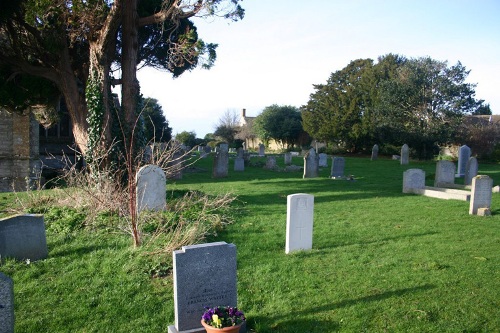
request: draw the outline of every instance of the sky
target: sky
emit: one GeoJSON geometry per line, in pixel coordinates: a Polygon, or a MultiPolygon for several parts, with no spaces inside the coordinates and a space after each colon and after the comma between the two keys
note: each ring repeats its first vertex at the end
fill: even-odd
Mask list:
{"type": "Polygon", "coordinates": [[[195,69],[174,80],[168,73],[146,68],[138,72],[142,95],[158,99],[174,135],[183,131],[194,131],[199,138],[214,132],[219,119],[228,111],[240,113],[245,108],[247,116],[258,116],[266,106],[274,104],[300,107],[308,102],[310,94],[314,92],[313,84],[325,84],[330,74],[346,67],[352,60],[369,58],[376,61],[381,56],[392,53],[411,58],[429,57],[439,61],[447,61],[449,67],[460,61],[470,72],[467,82],[476,84],[476,98],[486,100],[494,114],[500,114],[500,0],[299,0],[245,0],[240,3],[245,10],[245,18],[237,23],[222,19],[193,19],[204,42],[218,43],[216,64],[211,70],[195,69]]]}

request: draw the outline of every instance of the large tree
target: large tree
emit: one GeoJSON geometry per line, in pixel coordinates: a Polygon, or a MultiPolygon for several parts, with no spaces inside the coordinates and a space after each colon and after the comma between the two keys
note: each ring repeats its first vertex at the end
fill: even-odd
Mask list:
{"type": "Polygon", "coordinates": [[[136,124],[140,102],[139,94],[140,88],[136,77],[137,65],[150,66],[167,71],[176,76],[199,65],[210,67],[215,59],[215,45],[205,43],[198,38],[196,27],[189,19],[195,16],[221,16],[234,20],[242,18],[244,13],[239,4],[240,0],[181,0],[177,1],[163,0],[81,0],[77,1],[57,0],[15,0],[0,2],[0,73],[3,84],[0,88],[0,105],[12,110],[19,106],[51,103],[59,93],[64,97],[73,125],[73,133],[77,144],[82,152],[93,149],[100,141],[110,143],[112,139],[112,118],[122,117],[122,131],[130,131],[136,124]],[[121,110],[115,110],[111,95],[111,85],[121,84],[121,110]],[[29,95],[24,105],[18,104],[20,100],[29,95]],[[121,77],[113,76],[121,71],[121,77]],[[17,98],[4,98],[11,95],[17,98]]]}
{"type": "Polygon", "coordinates": [[[255,118],[253,124],[254,129],[258,136],[267,144],[272,139],[279,143],[284,147],[292,146],[298,142],[303,132],[301,115],[297,107],[289,106],[280,106],[275,104],[264,108],[262,113],[255,118]]]}

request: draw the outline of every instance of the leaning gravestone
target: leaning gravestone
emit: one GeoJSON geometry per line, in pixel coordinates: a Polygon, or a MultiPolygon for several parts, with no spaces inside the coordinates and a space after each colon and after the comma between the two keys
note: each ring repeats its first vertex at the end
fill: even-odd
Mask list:
{"type": "Polygon", "coordinates": [[[319,156],[319,167],[327,167],[328,165],[327,158],[327,154],[323,153],[320,153],[319,156]]]}
{"type": "Polygon", "coordinates": [[[166,206],[166,177],[164,171],[159,166],[153,165],[145,165],[139,169],[136,175],[136,206],[137,212],[141,212],[143,210],[163,210],[166,206]]]}
{"type": "Polygon", "coordinates": [[[466,168],[467,161],[468,161],[471,155],[471,151],[469,147],[465,145],[464,145],[459,148],[458,170],[456,177],[464,177],[466,168]]]}
{"type": "Polygon", "coordinates": [[[332,162],[331,173],[330,177],[334,179],[341,178],[345,177],[344,176],[345,160],[343,157],[332,157],[332,162]]]}
{"type": "Polygon", "coordinates": [[[318,177],[319,171],[319,164],[318,157],[315,152],[316,151],[312,148],[305,154],[304,159],[304,169],[303,178],[313,178],[318,177]]]}
{"type": "Polygon", "coordinates": [[[0,219],[0,258],[8,257],[20,260],[28,259],[32,261],[47,258],[48,254],[44,221],[43,215],[26,214],[24,215],[16,215],[11,217],[0,219]]]}
{"type": "Polygon", "coordinates": [[[425,187],[425,173],[423,170],[419,169],[407,169],[403,174],[403,193],[412,193],[413,188],[414,189],[424,189],[425,187]]]}
{"type": "Polygon", "coordinates": [[[220,149],[215,153],[213,163],[213,169],[212,174],[213,178],[223,178],[228,176],[228,169],[229,159],[228,150],[226,149],[222,149],[225,147],[221,147],[221,149],[220,149]]]}
{"type": "Polygon", "coordinates": [[[14,301],[13,282],[11,278],[7,276],[0,272],[0,333],[14,333],[14,325],[15,321],[14,312],[14,301]]]}
{"type": "Polygon", "coordinates": [[[287,196],[287,212],[286,235],[286,246],[285,250],[286,254],[294,251],[303,250],[308,250],[312,248],[313,234],[313,222],[314,200],[314,195],[300,193],[287,196]]]}
{"type": "Polygon", "coordinates": [[[291,165],[292,163],[292,156],[291,152],[288,152],[284,154],[284,164],[287,165],[291,165]]]}
{"type": "Polygon", "coordinates": [[[379,147],[377,144],[375,144],[372,149],[371,159],[372,161],[377,160],[378,157],[379,147]]]}
{"type": "Polygon", "coordinates": [[[405,165],[409,164],[409,148],[407,144],[404,144],[401,149],[401,153],[400,162],[401,165],[405,165]]]}
{"type": "Polygon", "coordinates": [[[470,185],[472,184],[472,180],[478,173],[478,162],[476,158],[474,157],[470,157],[468,161],[467,161],[464,178],[464,185],[470,185]]]}
{"type": "Polygon", "coordinates": [[[441,160],[436,163],[436,170],[434,184],[435,187],[445,187],[448,185],[453,185],[455,181],[455,170],[456,172],[455,164],[451,161],[441,160]]]}
{"type": "Polygon", "coordinates": [[[484,175],[480,175],[472,178],[472,188],[470,200],[469,215],[491,215],[490,211],[492,195],[492,190],[493,180],[489,177],[484,175]]]}
{"type": "Polygon", "coordinates": [[[262,144],[259,144],[259,156],[261,157],[265,156],[265,148],[264,144],[260,143],[262,144]]]}
{"type": "Polygon", "coordinates": [[[189,332],[205,332],[200,322],[205,307],[224,306],[237,306],[237,280],[236,245],[223,242],[216,242],[196,245],[184,246],[179,250],[173,252],[173,274],[174,296],[175,325],[169,326],[168,333],[189,332]]]}

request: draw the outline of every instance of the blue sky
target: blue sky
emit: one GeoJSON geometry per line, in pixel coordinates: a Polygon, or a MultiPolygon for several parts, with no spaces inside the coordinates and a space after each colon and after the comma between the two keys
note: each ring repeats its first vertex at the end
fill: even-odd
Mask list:
{"type": "Polygon", "coordinates": [[[306,104],[315,84],[325,83],[330,74],[345,67],[353,60],[363,58],[377,59],[381,55],[395,53],[411,58],[429,56],[434,59],[447,62],[450,66],[460,62],[471,71],[467,81],[476,84],[476,97],[489,103],[494,114],[500,114],[500,0],[343,0],[324,0],[294,1],[289,0],[243,0],[242,5],[247,13],[242,21],[233,23],[222,19],[195,19],[199,35],[205,41],[219,44],[217,62],[211,70],[196,69],[173,80],[168,73],[143,68],[138,74],[143,95],[158,99],[175,134],[184,131],[195,131],[198,138],[213,131],[219,118],[228,110],[239,111],[245,107],[248,116],[256,116],[267,106],[274,104],[300,106],[306,104]]]}

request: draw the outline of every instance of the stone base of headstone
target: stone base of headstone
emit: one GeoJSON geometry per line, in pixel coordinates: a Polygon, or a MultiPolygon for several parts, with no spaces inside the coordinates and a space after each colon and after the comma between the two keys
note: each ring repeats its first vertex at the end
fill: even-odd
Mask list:
{"type": "Polygon", "coordinates": [[[478,208],[477,210],[477,214],[475,215],[482,216],[491,216],[491,210],[488,208],[478,208]]]}

